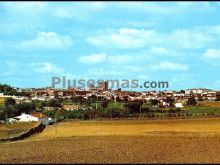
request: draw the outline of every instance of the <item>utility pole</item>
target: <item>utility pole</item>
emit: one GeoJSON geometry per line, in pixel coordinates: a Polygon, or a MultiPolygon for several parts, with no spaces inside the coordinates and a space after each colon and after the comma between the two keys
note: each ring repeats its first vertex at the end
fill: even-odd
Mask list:
{"type": "Polygon", "coordinates": [[[116,99],[116,95],[114,95],[115,107],[116,105],[116,101],[117,103],[116,99]]]}
{"type": "Polygon", "coordinates": [[[142,112],[141,105],[140,103],[140,110],[139,108],[140,112],[140,118],[142,116],[142,112]]]}

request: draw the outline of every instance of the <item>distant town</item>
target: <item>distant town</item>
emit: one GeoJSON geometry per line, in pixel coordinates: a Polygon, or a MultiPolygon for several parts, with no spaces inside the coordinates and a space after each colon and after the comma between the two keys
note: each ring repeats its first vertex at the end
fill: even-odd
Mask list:
{"type": "MultiPolygon", "coordinates": [[[[17,103],[27,102],[31,102],[32,100],[36,100],[47,101],[56,98],[69,99],[74,96],[76,97],[79,96],[85,98],[83,99],[88,99],[88,97],[94,96],[98,97],[102,97],[108,100],[115,100],[138,101],[142,101],[157,100],[164,106],[169,106],[169,102],[166,102],[167,98],[173,99],[175,103],[181,103],[176,105],[182,106],[189,99],[192,94],[197,101],[220,101],[220,91],[216,91],[211,89],[202,88],[192,89],[185,89],[178,91],[169,90],[161,91],[147,91],[143,92],[133,91],[124,91],[120,89],[114,90],[108,88],[108,81],[105,82],[100,82],[97,87],[93,85],[86,89],[75,88],[67,89],[55,89],[50,87],[42,88],[13,88],[19,93],[25,93],[24,96],[8,95],[0,92],[0,97],[6,98],[11,97],[16,100],[17,103]]],[[[68,106],[68,108],[64,107],[64,109],[70,110],[79,109],[79,106],[68,106]]]]}
{"type": "Polygon", "coordinates": [[[219,116],[219,108],[215,106],[220,102],[220,91],[216,91],[209,89],[205,89],[201,88],[197,89],[188,89],[177,91],[147,91],[143,92],[131,91],[124,91],[120,89],[114,90],[108,88],[108,81],[103,81],[96,86],[92,85],[87,89],[74,88],[64,89],[55,89],[50,87],[42,88],[16,88],[5,84],[0,86],[0,121],[3,123],[26,122],[35,121],[40,122],[46,125],[68,119],[82,119],[82,120],[98,118],[127,118],[148,117],[146,118],[177,117],[204,116],[219,116]]]}

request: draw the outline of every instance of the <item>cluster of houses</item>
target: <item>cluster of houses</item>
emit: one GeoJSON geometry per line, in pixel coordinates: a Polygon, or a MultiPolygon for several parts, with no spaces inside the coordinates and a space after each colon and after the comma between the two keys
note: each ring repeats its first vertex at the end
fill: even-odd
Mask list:
{"type": "MultiPolygon", "coordinates": [[[[11,97],[15,99],[17,103],[28,102],[35,100],[39,100],[46,101],[55,98],[61,98],[68,99],[74,96],[81,96],[86,99],[90,96],[95,95],[98,97],[103,97],[109,100],[114,99],[114,100],[119,99],[124,100],[125,98],[129,101],[144,100],[148,101],[152,99],[158,100],[164,107],[169,106],[169,103],[165,102],[168,97],[174,99],[174,106],[181,108],[186,102],[193,93],[195,99],[200,101],[205,100],[209,101],[220,100],[220,91],[216,91],[208,89],[189,89],[178,91],[148,91],[144,92],[130,91],[122,91],[121,89],[115,90],[108,89],[104,86],[102,89],[98,88],[80,89],[75,88],[69,89],[56,89],[50,88],[34,89],[21,89],[30,95],[29,97],[25,96],[7,96],[0,93],[0,97],[11,97]]],[[[48,124],[54,121],[50,118],[42,114],[20,114],[22,115],[10,119],[11,122],[16,121],[39,121],[48,124]]],[[[62,109],[69,110],[76,110],[80,108],[78,105],[63,105],[62,109]]]]}
{"type": "MultiPolygon", "coordinates": [[[[72,97],[73,96],[81,96],[85,98],[86,99],[90,96],[95,95],[98,97],[103,97],[109,100],[117,98],[122,100],[126,97],[129,101],[141,100],[145,101],[144,100],[148,101],[149,100],[154,99],[158,100],[162,102],[166,100],[167,97],[174,99],[176,103],[184,103],[187,101],[191,94],[193,94],[196,100],[200,100],[200,101],[204,100],[211,101],[220,100],[220,91],[215,91],[208,89],[189,89],[178,91],[180,92],[174,91],[148,91],[144,92],[130,91],[123,91],[120,89],[116,90],[106,89],[105,88],[101,90],[99,88],[97,89],[91,88],[93,89],[79,89],[75,88],[69,89],[57,89],[47,88],[43,88],[41,89],[27,89],[25,92],[29,93],[30,97],[24,96],[21,97],[17,96],[6,96],[0,93],[0,97],[11,97],[15,99],[17,103],[26,102],[30,102],[33,100],[39,100],[46,101],[55,98],[61,98],[68,99],[72,97]]],[[[67,109],[71,109],[70,105],[65,107],[67,109]]],[[[75,105],[74,109],[78,109],[77,105],[76,107],[75,105]]]]}

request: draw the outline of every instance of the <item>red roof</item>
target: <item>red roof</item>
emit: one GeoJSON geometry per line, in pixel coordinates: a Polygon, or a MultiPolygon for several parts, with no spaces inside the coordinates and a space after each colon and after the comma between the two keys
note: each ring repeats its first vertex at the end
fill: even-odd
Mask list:
{"type": "Polygon", "coordinates": [[[35,114],[29,114],[32,116],[39,118],[45,118],[49,117],[41,113],[37,113],[35,114]]]}

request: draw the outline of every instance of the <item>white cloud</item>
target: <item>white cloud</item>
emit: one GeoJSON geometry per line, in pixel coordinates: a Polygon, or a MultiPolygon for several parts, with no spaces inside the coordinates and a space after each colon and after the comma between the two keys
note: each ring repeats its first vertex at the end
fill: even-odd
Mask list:
{"type": "Polygon", "coordinates": [[[101,68],[93,68],[89,70],[88,71],[88,75],[89,75],[96,78],[100,78],[104,76],[106,77],[109,76],[114,76],[121,75],[125,72],[121,73],[123,72],[117,69],[113,69],[101,68]]]}
{"type": "Polygon", "coordinates": [[[71,16],[73,16],[71,12],[69,12],[66,10],[62,8],[58,8],[54,14],[56,16],[60,18],[65,18],[69,19],[73,17],[71,16]]]}
{"type": "Polygon", "coordinates": [[[17,13],[19,13],[23,15],[29,16],[29,14],[32,14],[45,10],[47,6],[47,3],[45,2],[12,2],[14,3],[10,2],[5,2],[7,3],[3,3],[3,6],[6,12],[11,12],[12,14],[16,12],[17,13]]]}
{"type": "Polygon", "coordinates": [[[90,5],[93,9],[98,10],[102,9],[106,7],[106,3],[104,2],[100,2],[96,1],[98,2],[90,2],[90,5]]]}
{"type": "Polygon", "coordinates": [[[64,70],[61,68],[60,68],[53,64],[46,62],[42,62],[44,63],[34,63],[30,64],[30,68],[36,72],[39,73],[52,73],[59,74],[63,73],[64,70]]]}
{"type": "Polygon", "coordinates": [[[88,37],[87,40],[88,42],[98,47],[100,46],[103,47],[107,47],[126,48],[137,48],[145,46],[147,40],[153,39],[154,36],[155,38],[156,33],[152,30],[142,30],[144,29],[138,30],[138,29],[120,28],[122,29],[118,29],[116,33],[99,35],[100,36],[88,37]]]}
{"type": "Polygon", "coordinates": [[[108,56],[104,53],[101,53],[97,54],[93,54],[85,56],[80,56],[79,59],[80,62],[86,64],[97,64],[105,61],[107,57],[108,56]]]}
{"type": "Polygon", "coordinates": [[[137,79],[142,80],[146,80],[150,79],[150,76],[145,74],[138,74],[137,77],[137,79]]]}
{"type": "Polygon", "coordinates": [[[120,5],[117,5],[121,8],[126,8],[137,11],[141,11],[146,13],[148,14],[161,15],[165,15],[182,14],[187,13],[193,10],[195,12],[208,11],[210,11],[214,8],[208,3],[210,2],[182,2],[168,3],[170,2],[165,3],[147,2],[120,2],[120,5]]]}
{"type": "MultiPolygon", "coordinates": [[[[111,48],[124,49],[130,49],[150,47],[150,46],[161,47],[168,46],[172,48],[190,49],[197,48],[201,48],[206,45],[209,44],[217,39],[215,35],[212,33],[207,33],[207,28],[182,29],[177,29],[168,33],[164,33],[149,29],[122,28],[118,29],[119,30],[109,32],[107,28],[106,32],[102,32],[101,34],[95,36],[91,36],[87,38],[87,42],[99,48],[106,48],[113,49],[111,48]]],[[[219,30],[215,27],[215,32],[219,30]]],[[[159,49],[161,50],[159,51],[165,51],[163,50],[159,49]]],[[[208,28],[212,28],[214,27],[210,27],[208,28]]]]}
{"type": "MultiPolygon", "coordinates": [[[[198,84],[196,82],[195,75],[194,75],[190,73],[178,73],[180,74],[175,74],[174,76],[170,78],[169,83],[169,85],[171,89],[176,86],[179,90],[183,89],[187,89],[195,87],[196,88],[198,88],[198,84]]],[[[202,86],[201,84],[200,86],[202,86]]]]}
{"type": "Polygon", "coordinates": [[[152,55],[158,55],[161,56],[159,55],[166,56],[175,56],[183,54],[180,52],[177,53],[175,50],[160,46],[154,46],[152,47],[148,50],[148,54],[149,53],[152,55]]]}
{"type": "Polygon", "coordinates": [[[203,54],[202,58],[206,60],[213,60],[220,59],[220,49],[207,49],[203,54]]]}
{"type": "Polygon", "coordinates": [[[155,65],[151,65],[152,68],[156,70],[164,70],[179,71],[183,71],[188,70],[188,66],[184,64],[175,63],[167,61],[162,61],[164,62],[160,62],[160,63],[155,65]]]}
{"type": "Polygon", "coordinates": [[[134,62],[134,61],[136,57],[135,56],[123,55],[114,55],[116,56],[111,55],[113,56],[108,56],[108,62],[111,64],[117,64],[115,65],[120,64],[118,65],[126,64],[134,62]]]}
{"type": "Polygon", "coordinates": [[[64,69],[61,68],[51,63],[47,62],[38,62],[40,63],[33,62],[27,65],[21,62],[11,61],[7,61],[5,62],[7,69],[7,71],[5,75],[10,75],[14,74],[18,75],[18,74],[22,73],[21,75],[27,74],[32,74],[34,70],[35,73],[48,74],[52,73],[55,74],[64,74],[64,69]]]}
{"type": "Polygon", "coordinates": [[[61,48],[70,47],[73,43],[72,39],[68,36],[63,36],[58,34],[54,32],[38,32],[37,36],[34,39],[22,41],[18,46],[20,47],[18,48],[31,49],[42,48],[57,49],[61,48]]]}
{"type": "Polygon", "coordinates": [[[20,66],[21,68],[21,66],[18,62],[14,61],[5,61],[4,63],[3,61],[3,66],[5,64],[4,70],[8,70],[7,71],[6,73],[5,71],[0,74],[2,74],[8,76],[12,76],[10,75],[16,74],[20,66]]]}
{"type": "Polygon", "coordinates": [[[215,81],[216,84],[219,85],[220,85],[220,80],[215,81]]]}
{"type": "Polygon", "coordinates": [[[84,56],[81,56],[78,58],[79,62],[83,63],[84,64],[92,64],[105,63],[113,65],[122,65],[131,63],[138,62],[142,61],[145,57],[144,55],[137,55],[133,54],[129,55],[125,54],[113,55],[108,55],[104,53],[101,53],[97,54],[92,54],[84,56]]]}
{"type": "Polygon", "coordinates": [[[168,41],[169,42],[177,47],[184,48],[200,48],[209,43],[213,41],[214,40],[214,36],[207,34],[208,33],[204,31],[204,29],[199,30],[197,29],[178,29],[174,31],[173,31],[168,41]]]}
{"type": "Polygon", "coordinates": [[[58,6],[57,7],[55,6],[51,6],[53,7],[50,12],[52,13],[50,14],[56,17],[54,18],[63,19],[73,19],[77,20],[86,21],[86,20],[88,16],[89,15],[85,15],[87,14],[81,11],[83,10],[86,11],[85,8],[81,8],[76,2],[75,6],[74,4],[58,6]]]}

